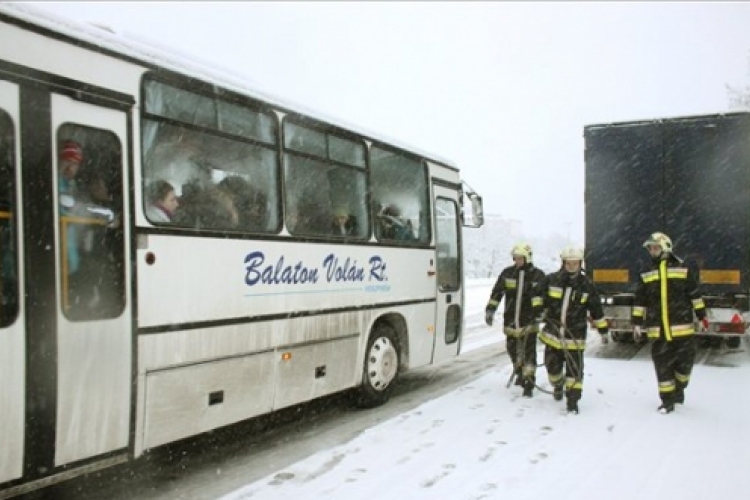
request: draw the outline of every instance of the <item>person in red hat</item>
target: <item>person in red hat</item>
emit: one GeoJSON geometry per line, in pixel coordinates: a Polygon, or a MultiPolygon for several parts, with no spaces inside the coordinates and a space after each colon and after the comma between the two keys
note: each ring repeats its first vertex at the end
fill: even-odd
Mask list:
{"type": "MultiPolygon", "coordinates": [[[[60,145],[58,163],[58,190],[60,213],[61,217],[73,215],[80,203],[77,199],[78,195],[77,176],[84,158],[81,144],[72,140],[66,140],[60,145]]],[[[77,278],[81,265],[81,257],[79,249],[79,227],[75,224],[66,224],[66,246],[65,251],[67,259],[67,270],[69,287],[71,291],[70,295],[74,295],[73,290],[77,289],[77,278]]]]}
{"type": "Polygon", "coordinates": [[[59,164],[59,172],[61,180],[61,184],[67,188],[74,182],[83,159],[83,151],[81,145],[77,142],[70,140],[64,142],[60,151],[59,164]]]}
{"type": "Polygon", "coordinates": [[[58,167],[58,188],[60,200],[60,205],[61,215],[71,215],[77,201],[78,190],[77,181],[77,177],[83,158],[83,151],[81,145],[77,142],[71,140],[67,140],[62,143],[59,154],[58,167]]]}

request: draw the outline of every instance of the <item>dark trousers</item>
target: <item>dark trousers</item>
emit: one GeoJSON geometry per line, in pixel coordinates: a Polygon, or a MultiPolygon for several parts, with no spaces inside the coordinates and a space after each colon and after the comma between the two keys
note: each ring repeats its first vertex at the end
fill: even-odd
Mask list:
{"type": "Polygon", "coordinates": [[[565,386],[567,399],[573,402],[580,400],[582,393],[584,362],[584,351],[570,349],[566,351],[562,349],[558,349],[547,345],[545,349],[545,365],[550,383],[554,386],[565,386]]]}
{"type": "Polygon", "coordinates": [[[670,341],[660,338],[652,343],[652,357],[657,377],[660,397],[664,404],[674,404],[676,394],[683,392],[689,382],[696,354],[697,346],[695,336],[691,335],[681,338],[676,338],[670,341]]]}
{"type": "Polygon", "coordinates": [[[506,348],[511,358],[516,373],[522,377],[524,386],[528,385],[533,386],[535,383],[535,376],[537,361],[536,347],[537,341],[537,333],[527,333],[520,337],[506,336],[506,348]]]}

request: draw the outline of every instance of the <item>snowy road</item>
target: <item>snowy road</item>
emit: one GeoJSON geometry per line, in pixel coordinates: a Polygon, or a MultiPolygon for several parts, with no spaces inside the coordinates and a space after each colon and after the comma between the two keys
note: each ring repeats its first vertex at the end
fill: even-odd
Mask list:
{"type": "MultiPolygon", "coordinates": [[[[697,500],[727,496],[743,498],[750,489],[750,450],[745,445],[750,392],[743,389],[750,376],[750,358],[746,341],[739,350],[701,349],[685,407],[668,416],[657,415],[656,385],[648,347],[625,344],[600,345],[595,334],[589,342],[581,416],[566,416],[562,405],[540,391],[532,400],[519,397],[518,389],[504,387],[511,371],[499,329],[484,326],[483,312],[491,283],[467,288],[467,315],[462,356],[448,363],[415,371],[402,377],[392,400],[383,407],[365,411],[353,409],[339,396],[248,424],[152,452],[134,465],[113,469],[58,485],[27,499],[256,500],[290,498],[335,500],[367,497],[417,499],[534,499],[554,493],[556,499],[586,500],[593,497],[697,500]],[[687,472],[677,479],[672,476],[679,469],[687,472]]],[[[544,368],[538,369],[538,382],[546,386],[544,368]]]]}

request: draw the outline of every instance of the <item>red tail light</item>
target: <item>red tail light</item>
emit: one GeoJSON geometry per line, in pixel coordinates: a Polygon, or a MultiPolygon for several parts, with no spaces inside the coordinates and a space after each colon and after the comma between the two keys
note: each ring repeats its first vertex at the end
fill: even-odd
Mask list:
{"type": "Polygon", "coordinates": [[[744,334],[746,327],[746,325],[742,317],[737,313],[735,313],[732,318],[730,323],[721,323],[717,325],[718,332],[723,333],[735,333],[744,334]]]}

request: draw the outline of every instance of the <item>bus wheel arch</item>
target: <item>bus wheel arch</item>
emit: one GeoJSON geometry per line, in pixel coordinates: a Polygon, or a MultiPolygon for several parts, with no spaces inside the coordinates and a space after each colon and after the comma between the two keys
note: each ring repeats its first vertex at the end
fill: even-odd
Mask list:
{"type": "Polygon", "coordinates": [[[400,372],[405,370],[407,357],[405,323],[402,318],[395,316],[381,318],[375,322],[368,337],[363,360],[361,385],[359,386],[356,401],[357,406],[364,408],[372,408],[386,403],[390,398],[400,372]]]}

